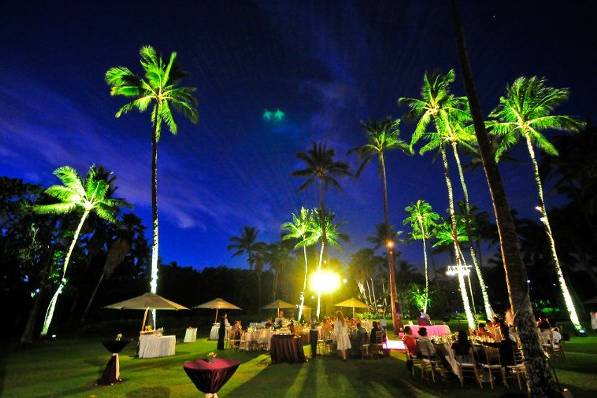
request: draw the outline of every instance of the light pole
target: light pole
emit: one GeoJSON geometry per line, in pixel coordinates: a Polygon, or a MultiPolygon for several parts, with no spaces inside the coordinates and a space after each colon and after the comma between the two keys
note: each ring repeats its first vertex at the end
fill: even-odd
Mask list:
{"type": "Polygon", "coordinates": [[[471,300],[473,305],[473,310],[475,314],[474,319],[476,323],[476,312],[475,308],[473,292],[470,277],[472,266],[464,264],[465,265],[450,265],[447,267],[446,276],[458,276],[467,277],[468,281],[468,285],[471,296],[471,300]]]}

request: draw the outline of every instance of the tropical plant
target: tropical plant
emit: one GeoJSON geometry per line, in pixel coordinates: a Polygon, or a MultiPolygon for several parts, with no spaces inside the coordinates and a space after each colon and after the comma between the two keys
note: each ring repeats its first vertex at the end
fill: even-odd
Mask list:
{"type": "Polygon", "coordinates": [[[420,199],[406,207],[405,210],[408,216],[404,219],[403,224],[405,225],[409,225],[411,229],[411,238],[414,240],[421,240],[423,249],[425,283],[424,292],[424,299],[421,306],[418,308],[422,308],[426,314],[429,301],[429,288],[428,265],[426,241],[431,237],[431,232],[435,227],[437,222],[440,218],[439,214],[435,213],[431,205],[427,202],[420,199]]]}
{"type": "Polygon", "coordinates": [[[267,246],[265,243],[257,240],[259,232],[255,227],[245,226],[239,236],[233,236],[229,238],[230,243],[226,248],[232,252],[233,257],[245,254],[247,257],[247,261],[249,265],[249,269],[254,271],[257,278],[258,292],[258,313],[261,309],[261,289],[262,291],[261,280],[263,267],[266,262],[265,253],[267,246]]]}
{"type": "MultiPolygon", "coordinates": [[[[452,228],[454,253],[457,267],[464,266],[460,248],[456,237],[457,229],[453,190],[449,174],[449,165],[446,150],[449,137],[453,135],[454,125],[464,123],[469,117],[466,108],[466,98],[458,97],[450,93],[450,85],[454,82],[455,76],[454,70],[450,70],[445,74],[424,74],[423,83],[420,94],[421,98],[400,98],[399,103],[409,107],[408,119],[418,120],[409,145],[413,146],[423,138],[427,141],[418,151],[421,155],[432,150],[438,150],[441,156],[444,172],[444,177],[448,193],[449,211],[452,228]],[[436,131],[427,131],[431,122],[434,126],[436,131]]],[[[464,308],[469,328],[473,330],[476,326],[475,321],[472,313],[464,279],[462,273],[458,273],[459,285],[464,308]]]]}
{"type": "Polygon", "coordinates": [[[499,169],[495,160],[489,137],[486,131],[469,59],[466,47],[464,32],[460,17],[457,0],[451,0],[451,10],[457,47],[457,52],[464,79],[464,85],[468,98],[479,150],[490,192],[499,233],[502,258],[510,300],[511,308],[515,315],[514,320],[521,342],[526,366],[528,394],[532,396],[545,396],[556,395],[560,393],[540,344],[536,328],[535,319],[528,291],[526,267],[521,257],[517,233],[499,169]]]}
{"type": "MultiPolygon", "coordinates": [[[[143,72],[143,76],[135,74],[128,68],[123,66],[113,67],[106,72],[105,79],[107,83],[111,88],[110,92],[111,96],[122,96],[132,98],[132,101],[122,106],[115,114],[117,118],[131,111],[136,110],[142,113],[151,108],[151,114],[150,118],[152,127],[151,140],[152,147],[151,168],[152,237],[150,292],[157,293],[159,249],[159,232],[157,195],[158,173],[157,165],[158,145],[163,123],[172,134],[177,134],[178,128],[172,110],[182,113],[187,119],[196,124],[198,120],[197,101],[193,95],[195,88],[180,85],[181,80],[185,75],[180,68],[177,62],[177,53],[172,51],[167,62],[152,46],[143,46],[140,50],[140,62],[143,72]]],[[[155,325],[156,314],[154,309],[152,313],[155,325]]]]}
{"type": "Polygon", "coordinates": [[[520,140],[524,140],[531,160],[538,197],[538,205],[536,209],[540,212],[542,221],[549,243],[552,260],[570,319],[576,329],[581,331],[582,327],[558,257],[555,240],[548,216],[538,164],[534,146],[552,156],[558,156],[558,151],[543,134],[544,130],[552,129],[573,132],[579,131],[583,123],[567,115],[557,115],[553,114],[555,108],[568,99],[569,90],[565,88],[555,88],[548,86],[545,78],[533,77],[518,77],[511,86],[506,88],[506,95],[499,98],[499,104],[490,114],[491,120],[488,124],[492,133],[500,139],[498,148],[495,154],[496,161],[499,161],[501,155],[520,140]]]}
{"type": "MultiPolygon", "coordinates": [[[[411,154],[410,148],[407,143],[400,139],[399,119],[394,120],[390,116],[380,121],[376,121],[372,120],[364,122],[362,120],[361,124],[367,135],[367,143],[349,150],[349,153],[357,153],[360,163],[355,176],[359,176],[367,164],[375,158],[378,159],[379,172],[383,185],[383,197],[384,225],[389,226],[389,216],[388,191],[386,167],[385,155],[388,151],[399,149],[404,153],[411,154]]],[[[388,233],[385,237],[385,245],[388,255],[389,284],[391,300],[393,328],[396,334],[401,328],[401,315],[399,309],[400,308],[396,288],[395,262],[394,256],[389,254],[394,250],[394,237],[388,229],[388,233]]]]}
{"type": "Polygon", "coordinates": [[[66,284],[66,275],[72,254],[84,224],[90,214],[94,213],[100,218],[112,223],[116,221],[115,216],[123,202],[117,199],[110,198],[107,194],[110,189],[110,185],[106,180],[98,178],[95,167],[91,166],[85,179],[81,179],[76,170],[68,166],[64,166],[56,169],[53,174],[61,181],[63,185],[53,185],[45,191],[47,195],[60,201],[56,203],[35,206],[34,211],[41,214],[65,214],[82,210],[83,212],[76,228],[70,245],[66,254],[60,275],[58,286],[47,307],[41,334],[43,336],[47,335],[51,323],[58,298],[66,284]]]}
{"type": "Polygon", "coordinates": [[[292,240],[296,241],[295,248],[302,248],[304,257],[304,276],[302,288],[300,295],[300,300],[297,320],[301,321],[304,305],[305,295],[307,287],[308,271],[308,264],[307,247],[315,245],[318,241],[318,237],[316,233],[315,220],[314,221],[315,211],[302,207],[298,214],[292,213],[292,220],[281,225],[281,229],[287,232],[283,236],[283,240],[292,240]]]}

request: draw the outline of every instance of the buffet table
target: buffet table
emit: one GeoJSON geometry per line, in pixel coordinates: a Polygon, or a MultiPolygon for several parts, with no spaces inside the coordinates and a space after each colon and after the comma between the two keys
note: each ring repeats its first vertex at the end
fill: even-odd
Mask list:
{"type": "Polygon", "coordinates": [[[201,359],[184,363],[183,367],[186,373],[196,387],[208,396],[217,397],[217,393],[220,389],[230,378],[235,373],[241,361],[216,358],[211,361],[201,359]]]}
{"type": "Polygon", "coordinates": [[[306,361],[301,340],[301,338],[293,335],[274,334],[271,339],[270,348],[270,352],[272,363],[288,362],[289,363],[298,363],[306,361]]]}
{"type": "Polygon", "coordinates": [[[434,336],[441,336],[450,335],[451,331],[448,325],[435,325],[429,326],[409,325],[405,325],[410,327],[413,335],[417,337],[420,336],[418,332],[421,327],[425,327],[427,331],[427,337],[430,338],[434,336]]]}
{"type": "Polygon", "coordinates": [[[184,340],[182,340],[186,343],[191,342],[195,342],[196,340],[196,338],[197,328],[188,327],[186,330],[184,340]]]}
{"type": "MultiPolygon", "coordinates": [[[[209,340],[218,340],[218,336],[220,325],[219,323],[214,323],[212,326],[209,337],[209,340]]],[[[228,337],[228,334],[232,326],[228,325],[226,326],[225,339],[229,338],[228,337]]]]}
{"type": "Polygon", "coordinates": [[[151,335],[141,335],[139,339],[139,358],[151,358],[175,355],[176,340],[176,336],[172,335],[168,336],[151,335]]]}

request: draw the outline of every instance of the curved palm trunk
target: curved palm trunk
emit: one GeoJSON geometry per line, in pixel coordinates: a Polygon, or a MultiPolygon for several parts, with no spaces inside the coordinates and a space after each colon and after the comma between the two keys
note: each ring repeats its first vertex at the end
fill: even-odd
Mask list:
{"type": "MultiPolygon", "coordinates": [[[[393,250],[387,243],[386,248],[388,260],[389,276],[389,284],[391,303],[393,331],[397,336],[402,327],[400,306],[399,303],[396,286],[395,261],[393,250]]],[[[383,152],[379,154],[380,167],[382,175],[383,185],[384,222],[387,228],[388,234],[390,233],[388,197],[387,180],[385,163],[383,152]]],[[[390,242],[394,242],[393,236],[387,236],[386,239],[390,242]]]]}
{"type": "Polygon", "coordinates": [[[426,243],[426,238],[425,240],[426,233],[423,222],[419,218],[419,223],[420,229],[422,233],[422,240],[424,259],[424,263],[425,285],[425,293],[424,308],[424,313],[428,313],[427,312],[429,293],[429,289],[428,266],[427,254],[426,243]]]}
{"type": "Polygon", "coordinates": [[[470,216],[470,205],[467,185],[465,179],[457,148],[457,144],[453,141],[452,145],[453,153],[457,166],[460,181],[463,192],[465,204],[465,213],[466,221],[465,225],[467,234],[471,240],[469,249],[473,264],[479,283],[482,294],[486,316],[488,321],[492,319],[494,315],[494,312],[490,303],[486,285],[482,273],[480,266],[479,258],[473,245],[472,240],[470,224],[471,221],[470,216]]]}
{"type": "Polygon", "coordinates": [[[83,313],[81,317],[80,324],[84,324],[85,321],[98,290],[105,277],[105,271],[103,271],[98,280],[92,293],[90,297],[83,313]]]}
{"type": "Polygon", "coordinates": [[[89,210],[85,210],[76,229],[65,259],[63,267],[62,276],[57,289],[51,299],[48,305],[45,316],[41,333],[41,336],[46,336],[52,321],[55,308],[59,295],[61,294],[66,282],[65,277],[72,253],[77,242],[84,223],[89,214],[89,210]]]}
{"type": "MultiPolygon", "coordinates": [[[[152,236],[153,238],[151,256],[151,265],[150,288],[151,293],[157,293],[158,267],[159,254],[158,211],[157,193],[158,187],[158,172],[157,168],[158,154],[158,147],[157,136],[159,129],[159,123],[156,121],[152,134],[152,142],[151,185],[152,225],[152,236]]],[[[153,326],[157,328],[157,316],[155,308],[152,312],[153,326]]]]}
{"type": "Polygon", "coordinates": [[[528,136],[525,136],[527,145],[527,148],[532,161],[534,176],[538,194],[539,202],[539,210],[542,216],[541,220],[544,226],[548,239],[552,259],[556,272],[559,285],[562,292],[565,304],[571,321],[577,331],[583,329],[576,311],[572,297],[563,274],[557,253],[554,239],[549,221],[544,199],[542,184],[539,173],[538,165],[531,140],[528,136]]]}
{"type": "Polygon", "coordinates": [[[308,267],[308,260],[306,248],[307,247],[303,246],[303,250],[305,265],[305,270],[304,275],[303,286],[301,294],[300,301],[298,316],[298,321],[300,321],[302,317],[303,310],[305,298],[306,289],[307,289],[308,267]]]}
{"type": "Polygon", "coordinates": [[[536,323],[531,304],[528,289],[526,268],[520,255],[519,242],[511,212],[505,192],[503,183],[485,127],[475,87],[472,73],[465,44],[464,34],[456,0],[451,0],[451,9],[456,38],[459,60],[463,73],[465,90],[469,101],[477,139],[484,169],[490,192],[500,240],[502,258],[505,272],[511,307],[515,316],[514,321],[520,338],[525,359],[528,393],[532,396],[546,396],[559,393],[540,344],[536,328],[536,323]]]}
{"type": "MultiPolygon", "coordinates": [[[[322,238],[318,267],[318,271],[321,271],[322,269],[323,256],[325,248],[325,244],[323,240],[322,238]]],[[[316,316],[318,320],[320,319],[321,303],[321,292],[318,288],[317,295],[317,307],[316,316]]]]}
{"type": "MultiPolygon", "coordinates": [[[[319,213],[322,232],[321,241],[321,248],[318,267],[318,271],[321,271],[324,254],[327,242],[325,219],[324,195],[324,191],[322,181],[318,179],[319,197],[319,213]]],[[[320,317],[321,303],[321,291],[318,290],[317,295],[317,309],[316,314],[318,321],[320,317]]]]}
{"type": "Polygon", "coordinates": [[[475,329],[476,325],[475,320],[471,311],[467,290],[463,274],[460,269],[464,264],[462,260],[461,253],[457,239],[457,223],[456,219],[452,186],[449,174],[449,167],[445,149],[442,144],[440,148],[444,170],[444,175],[448,193],[449,205],[449,211],[452,227],[452,235],[454,255],[456,266],[459,267],[459,272],[457,274],[464,311],[466,316],[469,329],[475,329]]]}

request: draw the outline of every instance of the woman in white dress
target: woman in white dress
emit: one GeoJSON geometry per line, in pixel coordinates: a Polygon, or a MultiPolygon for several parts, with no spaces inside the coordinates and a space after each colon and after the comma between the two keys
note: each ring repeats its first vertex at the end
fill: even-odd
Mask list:
{"type": "Polygon", "coordinates": [[[334,325],[334,332],[336,337],[337,349],[342,359],[345,360],[347,359],[347,350],[351,349],[351,345],[349,336],[348,331],[348,327],[345,319],[342,312],[338,311],[336,315],[336,321],[334,325]]]}

